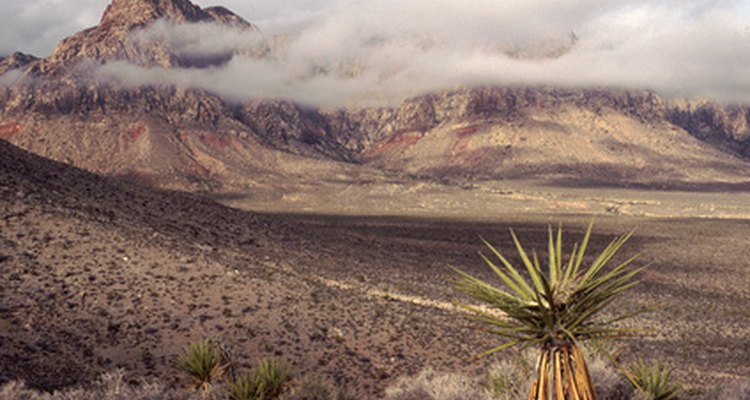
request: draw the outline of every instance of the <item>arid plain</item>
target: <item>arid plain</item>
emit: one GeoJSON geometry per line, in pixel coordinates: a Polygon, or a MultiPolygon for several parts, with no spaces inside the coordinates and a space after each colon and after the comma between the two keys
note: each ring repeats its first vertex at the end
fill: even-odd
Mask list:
{"type": "Polygon", "coordinates": [[[501,192],[441,184],[438,192],[414,196],[407,186],[398,188],[403,207],[377,201],[348,203],[341,197],[337,206],[354,212],[332,215],[330,201],[312,202],[307,213],[288,214],[284,204],[267,202],[262,214],[227,208],[198,196],[152,189],[95,176],[3,145],[2,262],[9,283],[3,287],[2,340],[3,379],[23,379],[39,388],[53,388],[87,381],[112,368],[123,367],[130,378],[151,377],[179,383],[172,363],[184,344],[208,336],[221,336],[247,364],[261,357],[280,357],[300,375],[315,375],[332,383],[352,387],[376,395],[399,379],[426,369],[482,375],[492,360],[470,361],[471,357],[497,341],[479,330],[451,305],[458,297],[450,284],[456,267],[491,278],[476,252],[482,249],[479,235],[507,250],[511,245],[508,228],[513,228],[528,246],[544,250],[548,225],[566,227],[566,246],[578,239],[592,218],[597,219],[593,248],[602,247],[613,235],[636,228],[636,234],[622,255],[642,253],[639,263],[650,265],[642,275],[642,283],[616,307],[659,306],[656,310],[631,321],[643,334],[620,343],[624,360],[655,359],[674,365],[678,378],[698,393],[710,387],[743,379],[749,374],[748,313],[750,279],[743,250],[750,246],[741,192],[686,192],[664,190],[564,188],[510,181],[501,192]],[[413,210],[410,205],[433,205],[428,217],[413,210]],[[735,206],[722,199],[737,199],[735,206]]]}

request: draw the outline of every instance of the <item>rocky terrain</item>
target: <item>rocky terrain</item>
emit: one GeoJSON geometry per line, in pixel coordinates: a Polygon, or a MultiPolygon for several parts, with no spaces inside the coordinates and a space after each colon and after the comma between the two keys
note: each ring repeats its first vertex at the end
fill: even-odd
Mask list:
{"type": "MultiPolygon", "coordinates": [[[[181,385],[173,365],[176,356],[188,342],[216,336],[230,344],[240,365],[248,366],[261,357],[277,357],[290,364],[298,375],[312,375],[338,385],[350,384],[367,393],[377,393],[401,375],[417,373],[424,365],[445,366],[469,357],[482,339],[467,329],[470,324],[444,309],[388,299],[384,272],[351,266],[331,248],[322,248],[307,226],[227,208],[195,196],[174,192],[161,192],[104,178],[28,154],[5,143],[0,143],[0,266],[4,280],[0,294],[0,381],[20,379],[35,387],[51,389],[91,380],[103,372],[124,367],[133,379],[150,376],[181,385]],[[338,282],[340,278],[384,288],[383,294],[375,294],[338,282]],[[472,337],[478,342],[456,340],[457,336],[472,337]],[[432,329],[435,323],[446,325],[445,331],[432,329]]],[[[482,364],[465,363],[454,367],[458,370],[476,371],[482,364]]]]}
{"type": "MultiPolygon", "coordinates": [[[[749,247],[750,106],[664,98],[654,92],[605,88],[569,89],[546,87],[467,87],[420,95],[391,106],[323,109],[279,99],[228,100],[211,91],[170,84],[127,85],[94,79],[99,67],[122,62],[145,68],[205,70],[228,64],[236,57],[276,57],[284,38],[267,37],[253,24],[222,7],[202,9],[187,0],[113,0],[98,25],[63,40],[51,56],[43,59],[18,53],[0,59],[0,332],[0,383],[22,379],[35,388],[52,389],[90,381],[100,374],[122,367],[131,379],[154,377],[177,387],[184,384],[174,372],[173,360],[186,343],[214,335],[230,344],[245,366],[262,357],[280,357],[299,375],[315,375],[335,385],[348,385],[376,399],[399,378],[416,374],[426,368],[482,376],[491,360],[470,363],[469,357],[494,343],[452,307],[451,266],[486,274],[477,255],[480,234],[502,247],[510,245],[507,228],[514,227],[531,246],[544,249],[547,224],[563,223],[578,234],[593,215],[599,215],[595,246],[628,229],[639,228],[630,251],[643,253],[643,263],[652,265],[625,306],[659,303],[663,307],[632,322],[646,333],[623,345],[626,360],[659,359],[677,367],[677,374],[694,392],[749,376],[748,317],[750,280],[741,249],[749,247]],[[183,52],[168,41],[143,40],[143,30],[161,24],[209,24],[251,34],[258,38],[239,53],[222,50],[206,55],[183,52]]],[[[578,38],[573,33],[567,41],[546,44],[544,57],[559,56],[574,47],[578,38]]],[[[501,49],[515,57],[539,58],[533,49],[501,49]]]]}
{"type": "Polygon", "coordinates": [[[377,177],[383,173],[435,180],[556,178],[624,184],[662,184],[674,182],[744,181],[748,173],[750,107],[665,99],[655,93],[609,89],[559,89],[543,87],[501,87],[465,88],[415,97],[395,106],[325,110],[280,100],[229,101],[209,91],[169,85],[126,86],[94,79],[96,67],[118,62],[145,67],[202,69],[224,64],[241,54],[225,50],[216,53],[195,55],[168,41],[143,39],[141,31],[156,24],[216,24],[240,31],[257,32],[259,42],[243,50],[253,57],[272,57],[277,39],[264,37],[257,27],[223,8],[202,9],[185,0],[112,1],[98,25],[63,40],[51,56],[42,60],[17,53],[0,62],[0,73],[13,74],[12,82],[0,88],[0,137],[33,152],[103,174],[123,176],[164,187],[231,192],[259,186],[258,178],[277,170],[278,181],[298,180],[296,165],[312,162],[336,175],[377,177]]]}
{"type": "MultiPolygon", "coordinates": [[[[261,357],[277,357],[288,363],[298,376],[314,376],[336,385],[346,385],[376,398],[398,379],[414,375],[426,368],[481,377],[492,360],[470,361],[471,356],[495,343],[452,307],[451,266],[484,275],[488,272],[475,253],[480,249],[479,234],[506,249],[511,244],[506,228],[513,227],[530,247],[543,248],[548,221],[564,221],[571,234],[580,233],[589,217],[492,214],[477,222],[430,219],[260,215],[228,208],[194,195],[153,189],[96,175],[41,158],[0,141],[0,267],[4,281],[0,294],[0,381],[23,380],[35,388],[52,389],[91,381],[100,374],[122,367],[131,381],[148,376],[180,387],[185,384],[173,368],[174,358],[188,342],[217,335],[232,346],[237,360],[246,367],[261,357]]],[[[643,336],[622,342],[625,361],[643,358],[660,360],[675,366],[679,377],[697,394],[724,383],[737,382],[747,375],[747,344],[748,276],[741,249],[748,246],[745,220],[601,218],[591,247],[600,247],[616,233],[638,226],[638,232],[627,253],[643,253],[642,263],[651,265],[638,288],[619,308],[658,303],[660,308],[633,321],[633,326],[644,329],[643,336]]]]}

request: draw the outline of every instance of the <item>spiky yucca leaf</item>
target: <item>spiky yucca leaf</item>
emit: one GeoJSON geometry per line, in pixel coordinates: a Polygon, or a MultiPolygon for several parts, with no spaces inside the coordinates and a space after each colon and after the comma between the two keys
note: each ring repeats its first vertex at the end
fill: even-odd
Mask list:
{"type": "Polygon", "coordinates": [[[236,377],[233,381],[229,382],[229,400],[255,400],[258,398],[260,390],[260,385],[253,373],[245,372],[236,377]]]}
{"type": "Polygon", "coordinates": [[[282,364],[275,360],[262,360],[255,368],[252,372],[246,372],[229,384],[230,400],[267,400],[274,399],[280,396],[283,391],[283,387],[289,379],[289,370],[282,364]]]}
{"type": "Polygon", "coordinates": [[[272,399],[277,397],[282,393],[284,384],[290,379],[289,370],[279,361],[271,359],[272,360],[263,360],[255,367],[254,374],[257,380],[260,384],[262,396],[258,400],[272,399]]]}
{"type": "Polygon", "coordinates": [[[672,378],[672,368],[666,365],[657,364],[648,365],[641,361],[639,361],[626,370],[626,375],[636,389],[650,399],[657,400],[670,400],[674,399],[678,396],[680,389],[680,385],[674,382],[672,378]]]}
{"type": "Polygon", "coordinates": [[[226,367],[222,362],[222,352],[221,345],[214,340],[210,339],[206,339],[189,345],[180,355],[176,364],[179,369],[189,374],[193,381],[192,388],[196,390],[200,389],[207,391],[216,380],[223,374],[226,367]]]}
{"type": "Polygon", "coordinates": [[[496,286],[460,270],[455,270],[460,275],[457,285],[459,290],[501,312],[495,313],[476,306],[461,305],[466,309],[474,313],[477,320],[491,325],[490,332],[508,339],[505,343],[482,354],[487,355],[518,344],[547,346],[589,339],[620,336],[630,332],[616,327],[614,323],[632,315],[622,313],[607,321],[596,320],[597,315],[615,300],[617,296],[637,283],[636,276],[642,270],[628,268],[637,257],[632,257],[609,269],[609,264],[616,254],[632,235],[632,232],[615,238],[587,267],[583,265],[584,257],[591,235],[593,223],[588,228],[581,244],[574,246],[566,261],[562,249],[562,229],[558,228],[557,233],[550,227],[549,231],[547,267],[543,268],[535,252],[530,255],[512,230],[511,235],[516,249],[521,259],[527,277],[492,245],[483,240],[485,244],[500,262],[499,265],[481,253],[483,259],[505,285],[496,286]]]}

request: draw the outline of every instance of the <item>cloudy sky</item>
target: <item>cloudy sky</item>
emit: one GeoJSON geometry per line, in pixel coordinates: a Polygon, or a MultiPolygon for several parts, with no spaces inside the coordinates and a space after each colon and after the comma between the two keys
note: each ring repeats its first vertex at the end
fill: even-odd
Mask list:
{"type": "MultiPolygon", "coordinates": [[[[710,97],[730,101],[750,102],[750,1],[740,0],[362,0],[224,0],[220,3],[260,26],[266,35],[284,34],[288,39],[285,55],[280,60],[259,60],[237,57],[225,67],[208,70],[146,70],[123,62],[106,66],[99,77],[134,85],[168,82],[211,89],[231,98],[282,97],[320,105],[336,105],[368,98],[393,101],[422,92],[463,85],[494,84],[540,84],[573,87],[606,86],[654,89],[665,95],[710,97]],[[573,32],[577,43],[562,56],[554,59],[534,57],[520,59],[507,55],[518,50],[528,55],[553,52],[568,47],[573,32]],[[341,72],[314,76],[310,71],[322,69],[341,72]],[[340,71],[357,71],[355,78],[340,71]]],[[[95,25],[108,2],[104,0],[0,0],[0,53],[20,51],[47,56],[61,38],[83,28],[95,25]]],[[[209,49],[242,50],[242,43],[254,43],[257,39],[202,26],[189,29],[164,24],[140,34],[141,38],[178,41],[194,54],[209,49]]],[[[200,6],[216,5],[214,0],[197,0],[200,6]]]]}
{"type": "MultiPolygon", "coordinates": [[[[0,0],[0,55],[20,51],[40,56],[47,56],[61,39],[80,30],[96,25],[110,0],[0,0]]],[[[192,1],[203,7],[217,5],[222,5],[234,11],[249,20],[262,22],[266,25],[277,25],[281,23],[291,23],[308,17],[313,14],[334,6],[337,1],[331,0],[210,0],[192,1]]]]}

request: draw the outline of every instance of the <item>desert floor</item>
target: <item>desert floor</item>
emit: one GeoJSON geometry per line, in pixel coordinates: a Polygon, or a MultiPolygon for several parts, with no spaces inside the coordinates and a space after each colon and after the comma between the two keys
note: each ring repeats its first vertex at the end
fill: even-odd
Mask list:
{"type": "Polygon", "coordinates": [[[315,375],[336,384],[359,388],[364,393],[377,394],[401,377],[412,375],[426,368],[480,375],[493,360],[471,361],[472,356],[498,342],[482,333],[451,304],[460,297],[451,288],[452,266],[490,278],[476,251],[482,250],[480,235],[503,249],[511,249],[508,228],[514,228],[523,242],[544,252],[548,225],[566,227],[566,246],[579,239],[593,215],[597,215],[592,250],[601,247],[615,235],[636,228],[636,234],[621,256],[641,253],[640,264],[649,264],[640,284],[616,306],[629,308],[658,304],[657,310],[633,319],[630,325],[644,329],[643,335],[620,343],[624,360],[653,359],[673,364],[683,382],[696,389],[750,376],[750,323],[750,271],[745,255],[750,245],[750,220],[744,219],[744,192],[703,191],[694,193],[635,189],[554,188],[514,183],[503,188],[434,186],[445,192],[424,194],[406,187],[389,194],[387,203],[350,196],[338,197],[339,203],[310,201],[307,214],[289,214],[285,201],[269,202],[262,208],[239,195],[222,198],[226,204],[265,211],[259,214],[222,206],[198,196],[149,189],[101,178],[58,164],[53,173],[46,161],[13,151],[2,156],[0,210],[0,267],[3,281],[0,294],[0,381],[22,379],[37,387],[50,389],[90,380],[105,371],[123,367],[131,378],[154,377],[181,385],[186,384],[174,367],[175,357],[187,343],[206,337],[220,337],[230,345],[239,364],[249,366],[261,357],[276,357],[288,363],[298,375],[315,375]],[[424,212],[413,212],[408,204],[420,204],[424,212]],[[330,210],[347,210],[334,216],[330,210]],[[356,216],[365,207],[368,215],[356,216]]]}

